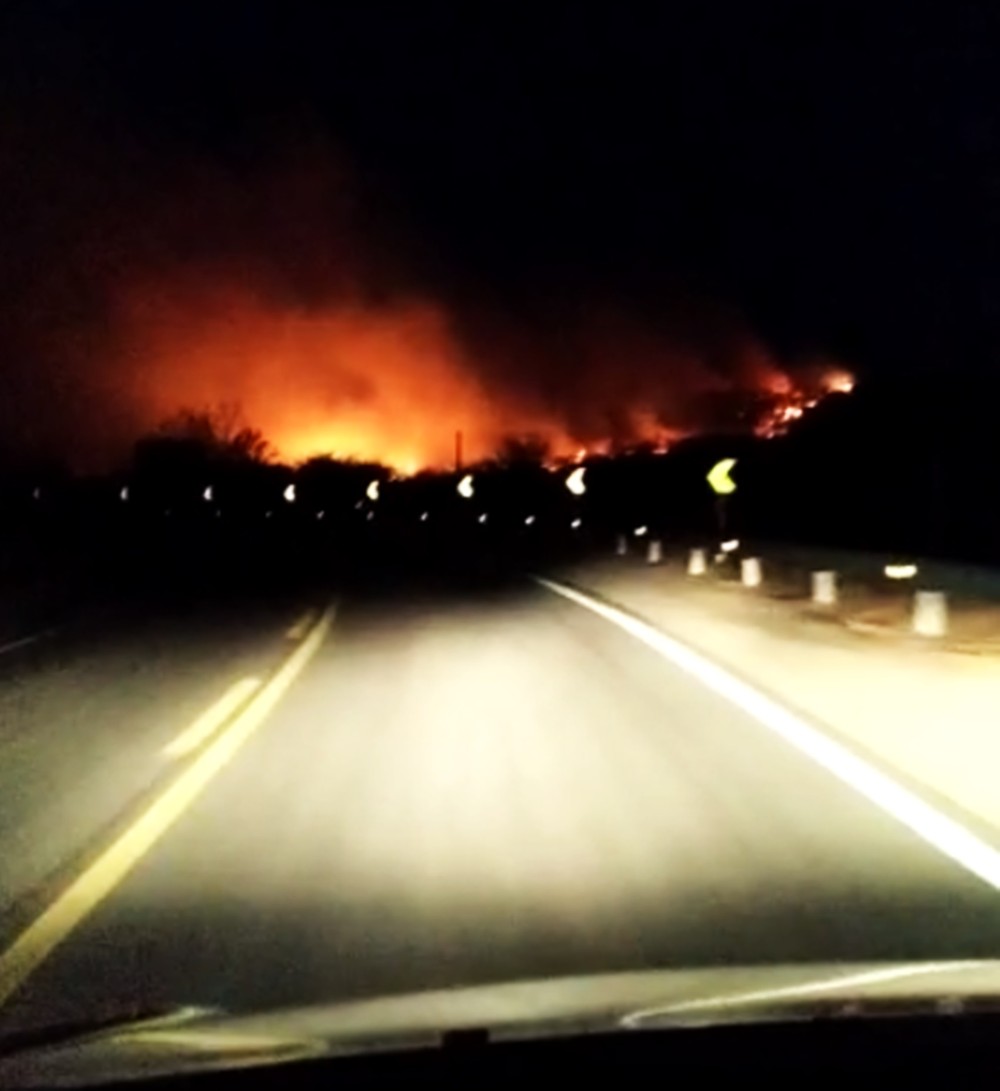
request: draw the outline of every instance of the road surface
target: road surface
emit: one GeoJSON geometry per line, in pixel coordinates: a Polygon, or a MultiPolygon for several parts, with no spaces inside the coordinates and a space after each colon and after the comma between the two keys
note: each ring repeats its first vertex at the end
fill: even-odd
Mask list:
{"type": "Polygon", "coordinates": [[[528,581],[494,593],[340,599],[334,615],[321,598],[161,618],[40,642],[0,658],[0,987],[4,1030],[141,1008],[191,1004],[243,1011],[521,978],[646,968],[808,961],[982,957],[1000,955],[1000,895],[721,696],[607,620],[528,581]],[[229,720],[202,716],[221,699],[229,720]]]}

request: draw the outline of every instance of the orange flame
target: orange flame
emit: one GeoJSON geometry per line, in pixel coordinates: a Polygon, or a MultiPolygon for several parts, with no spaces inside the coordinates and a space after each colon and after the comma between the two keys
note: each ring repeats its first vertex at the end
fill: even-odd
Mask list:
{"type": "MultiPolygon", "coordinates": [[[[456,431],[463,433],[465,459],[470,462],[493,455],[506,435],[532,435],[546,443],[552,460],[571,460],[611,449],[610,436],[576,435],[557,411],[543,407],[524,393],[487,387],[442,307],[420,297],[377,307],[356,302],[311,308],[278,304],[244,288],[218,287],[181,290],[171,287],[130,292],[123,298],[117,324],[121,375],[136,417],[151,426],[181,408],[238,403],[246,420],[262,430],[283,460],[299,461],[319,453],[381,461],[404,473],[453,464],[456,431]]],[[[763,349],[750,346],[743,378],[775,404],[758,433],[778,435],[827,391],[850,389],[854,381],[846,371],[831,369],[810,398],[774,365],[763,349]]],[[[667,427],[655,408],[657,388],[634,383],[626,392],[627,405],[613,405],[614,385],[601,368],[579,390],[597,410],[615,408],[618,432],[663,450],[696,427],[667,427]]],[[[674,382],[722,386],[726,381],[689,366],[674,382]]],[[[639,372],[662,382],[662,370],[651,366],[639,372]]]]}
{"type": "Polygon", "coordinates": [[[756,428],[757,434],[766,438],[772,438],[785,434],[791,425],[817,406],[827,394],[852,392],[855,384],[854,376],[842,368],[827,368],[821,372],[815,386],[819,389],[800,389],[790,385],[775,400],[756,428]]]}
{"type": "Polygon", "coordinates": [[[125,374],[136,376],[131,394],[139,416],[152,422],[172,413],[181,405],[204,406],[237,400],[245,418],[263,430],[281,457],[295,461],[320,453],[382,461],[404,472],[451,464],[456,430],[463,433],[466,457],[471,461],[491,455],[516,420],[520,432],[538,434],[556,451],[569,453],[578,447],[553,420],[483,388],[451,332],[445,312],[425,301],[415,300],[383,310],[351,305],[322,310],[280,309],[244,293],[226,292],[207,299],[131,297],[126,306],[122,335],[125,374]]]}

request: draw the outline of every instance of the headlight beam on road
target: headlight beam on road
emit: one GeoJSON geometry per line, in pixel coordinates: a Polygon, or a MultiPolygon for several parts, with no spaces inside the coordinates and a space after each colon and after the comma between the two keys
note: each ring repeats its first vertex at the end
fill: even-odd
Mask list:
{"type": "Polygon", "coordinates": [[[629,613],[562,584],[537,576],[539,584],[614,624],[705,685],[710,690],[734,704],[766,728],[947,857],[994,889],[1000,892],[1000,851],[932,804],[790,710],[698,652],[629,613]]]}

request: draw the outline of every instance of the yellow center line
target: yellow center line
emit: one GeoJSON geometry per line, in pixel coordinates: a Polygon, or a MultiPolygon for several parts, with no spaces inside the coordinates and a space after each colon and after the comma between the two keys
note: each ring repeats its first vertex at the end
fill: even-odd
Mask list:
{"type": "Polygon", "coordinates": [[[233,714],[261,685],[260,679],[253,677],[247,677],[235,683],[212,705],[198,717],[163,750],[163,756],[171,758],[182,757],[197,749],[220,728],[233,714]]]}
{"type": "Polygon", "coordinates": [[[314,623],[317,615],[316,610],[309,610],[300,617],[286,632],[286,639],[297,641],[302,639],[306,634],[314,623]]]}
{"type": "Polygon", "coordinates": [[[150,806],[28,927],[0,957],[0,1005],[4,1004],[56,947],[120,884],[130,871],[182,815],[266,719],[320,647],[332,623],[335,608],[331,605],[322,613],[304,641],[206,749],[188,765],[150,806]]]}

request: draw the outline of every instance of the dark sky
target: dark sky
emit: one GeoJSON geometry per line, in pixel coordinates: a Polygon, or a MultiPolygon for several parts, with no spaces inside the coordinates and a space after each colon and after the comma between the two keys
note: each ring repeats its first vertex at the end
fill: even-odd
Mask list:
{"type": "Polygon", "coordinates": [[[128,431],[135,409],[99,362],[114,355],[121,283],[159,284],[165,269],[224,276],[310,306],[346,291],[372,307],[413,291],[444,300],[462,345],[480,351],[484,375],[530,388],[535,402],[557,399],[581,359],[578,330],[597,313],[616,327],[670,337],[674,360],[696,341],[703,356],[722,355],[736,326],[760,337],[785,367],[820,353],[846,361],[863,376],[902,381],[913,369],[991,369],[997,348],[999,8],[995,5],[774,3],[639,5],[175,3],[5,3],[0,28],[0,231],[0,320],[7,345],[0,371],[8,433],[64,431],[80,399],[107,414],[109,432],[128,431]]]}

